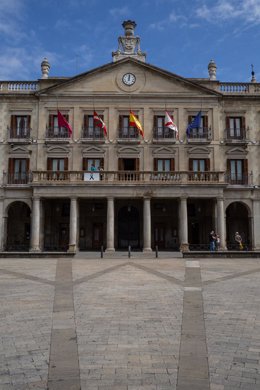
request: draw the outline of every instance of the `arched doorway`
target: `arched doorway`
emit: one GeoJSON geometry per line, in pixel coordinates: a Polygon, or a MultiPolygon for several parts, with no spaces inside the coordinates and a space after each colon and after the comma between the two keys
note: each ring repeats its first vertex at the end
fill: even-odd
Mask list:
{"type": "Polygon", "coordinates": [[[30,243],[30,219],[31,211],[29,207],[26,203],[20,201],[16,201],[10,205],[8,211],[7,228],[6,251],[29,251],[30,243]]]}
{"type": "Polygon", "coordinates": [[[227,248],[231,250],[237,249],[235,238],[235,232],[239,232],[242,238],[244,245],[244,249],[251,249],[252,243],[251,238],[251,234],[249,224],[249,219],[248,210],[246,206],[241,202],[233,202],[227,207],[226,212],[226,221],[227,243],[227,248]]]}
{"type": "Polygon", "coordinates": [[[139,213],[138,209],[132,206],[128,205],[121,208],[118,213],[118,249],[127,249],[130,245],[132,249],[140,249],[140,228],[139,213]]]}

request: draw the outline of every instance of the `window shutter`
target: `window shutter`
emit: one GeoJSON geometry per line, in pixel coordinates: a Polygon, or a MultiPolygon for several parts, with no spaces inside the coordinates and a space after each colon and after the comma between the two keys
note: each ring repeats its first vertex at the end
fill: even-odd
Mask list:
{"type": "Polygon", "coordinates": [[[83,120],[83,126],[85,130],[88,126],[88,115],[85,114],[83,120]]]}
{"type": "Polygon", "coordinates": [[[100,168],[104,169],[104,158],[100,158],[100,168]]]}
{"type": "Polygon", "coordinates": [[[248,160],[244,159],[243,162],[243,178],[244,176],[243,184],[247,184],[248,182],[248,160]]]}
{"type": "Polygon", "coordinates": [[[205,169],[206,171],[210,171],[210,159],[205,159],[205,169]]]}
{"type": "Polygon", "coordinates": [[[29,114],[27,117],[27,128],[30,129],[31,125],[31,117],[29,114]]]}
{"type": "Polygon", "coordinates": [[[14,172],[14,158],[9,158],[9,173],[13,174],[14,172]]]}
{"type": "Polygon", "coordinates": [[[191,116],[190,114],[188,117],[188,124],[190,124],[192,122],[193,118],[192,114],[191,116]]]}
{"type": "Polygon", "coordinates": [[[230,175],[231,171],[231,168],[230,159],[228,159],[227,162],[227,171],[230,175]]]}
{"type": "Polygon", "coordinates": [[[69,121],[69,115],[68,114],[64,114],[63,116],[68,123],[69,121]]]}
{"type": "Polygon", "coordinates": [[[123,115],[119,115],[119,130],[122,131],[123,125],[123,115]]]}
{"type": "Polygon", "coordinates": [[[68,157],[64,158],[64,171],[68,171],[68,158],[66,158],[68,157]]]}
{"type": "Polygon", "coordinates": [[[226,129],[229,129],[230,127],[230,117],[227,116],[226,119],[226,129]]]}
{"type": "Polygon", "coordinates": [[[205,115],[203,121],[203,127],[207,129],[208,129],[208,117],[209,116],[205,115]]]}
{"type": "Polygon", "coordinates": [[[157,172],[158,170],[158,159],[156,158],[154,158],[154,171],[157,172]]]}
{"type": "Polygon", "coordinates": [[[241,128],[244,130],[246,127],[245,117],[241,117],[241,128]]]}
{"type": "Polygon", "coordinates": [[[54,128],[54,116],[56,115],[50,114],[49,117],[49,128],[52,129],[54,128]]]}
{"type": "Polygon", "coordinates": [[[170,161],[170,171],[174,171],[175,169],[174,165],[175,161],[174,158],[171,158],[170,161]]]}
{"type": "Polygon", "coordinates": [[[28,157],[26,160],[26,172],[28,173],[29,172],[30,160],[28,157]]]}
{"type": "Polygon", "coordinates": [[[135,161],[135,171],[139,171],[139,158],[136,158],[135,161]]]}
{"type": "Polygon", "coordinates": [[[191,157],[189,160],[189,171],[193,171],[193,160],[191,157]]]}
{"type": "Polygon", "coordinates": [[[15,115],[11,115],[11,128],[12,130],[16,130],[16,116],[15,115]]]}
{"type": "Polygon", "coordinates": [[[118,167],[119,171],[123,171],[124,169],[123,159],[121,158],[119,158],[118,161],[118,167]]]}
{"type": "Polygon", "coordinates": [[[47,158],[47,169],[48,171],[52,171],[52,158],[47,158]]]}
{"type": "Polygon", "coordinates": [[[82,163],[82,167],[83,171],[86,171],[87,170],[88,160],[87,158],[83,158],[82,163]]]}

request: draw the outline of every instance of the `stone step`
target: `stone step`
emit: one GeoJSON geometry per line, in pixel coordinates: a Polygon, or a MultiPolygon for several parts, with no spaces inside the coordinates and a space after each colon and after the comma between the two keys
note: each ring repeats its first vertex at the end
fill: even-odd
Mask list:
{"type": "MultiPolygon", "coordinates": [[[[126,251],[116,251],[114,252],[104,252],[103,254],[103,258],[106,259],[127,259],[131,260],[138,259],[156,259],[156,253],[155,251],[149,252],[131,252],[130,259],[128,256],[128,252],[126,251]]],[[[79,251],[75,254],[74,258],[83,259],[100,259],[101,257],[101,252],[79,251]]],[[[162,259],[181,258],[183,257],[182,252],[169,252],[159,251],[158,254],[158,259],[162,259]]]]}

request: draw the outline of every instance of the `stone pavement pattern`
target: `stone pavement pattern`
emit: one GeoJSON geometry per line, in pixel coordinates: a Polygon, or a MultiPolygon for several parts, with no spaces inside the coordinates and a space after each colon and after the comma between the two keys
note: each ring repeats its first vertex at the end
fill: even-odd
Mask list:
{"type": "Polygon", "coordinates": [[[153,259],[127,259],[122,257],[117,259],[0,259],[0,390],[7,390],[164,390],[205,390],[260,389],[260,259],[202,259],[190,260],[165,258],[153,259]]]}

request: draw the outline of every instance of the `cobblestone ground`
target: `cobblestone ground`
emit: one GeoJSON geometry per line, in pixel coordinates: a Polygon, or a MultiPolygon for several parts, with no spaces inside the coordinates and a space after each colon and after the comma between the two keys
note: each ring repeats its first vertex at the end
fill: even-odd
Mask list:
{"type": "Polygon", "coordinates": [[[260,389],[260,259],[199,259],[186,261],[182,259],[128,259],[124,258],[113,259],[0,259],[0,390],[171,390],[205,390],[260,389]]]}

